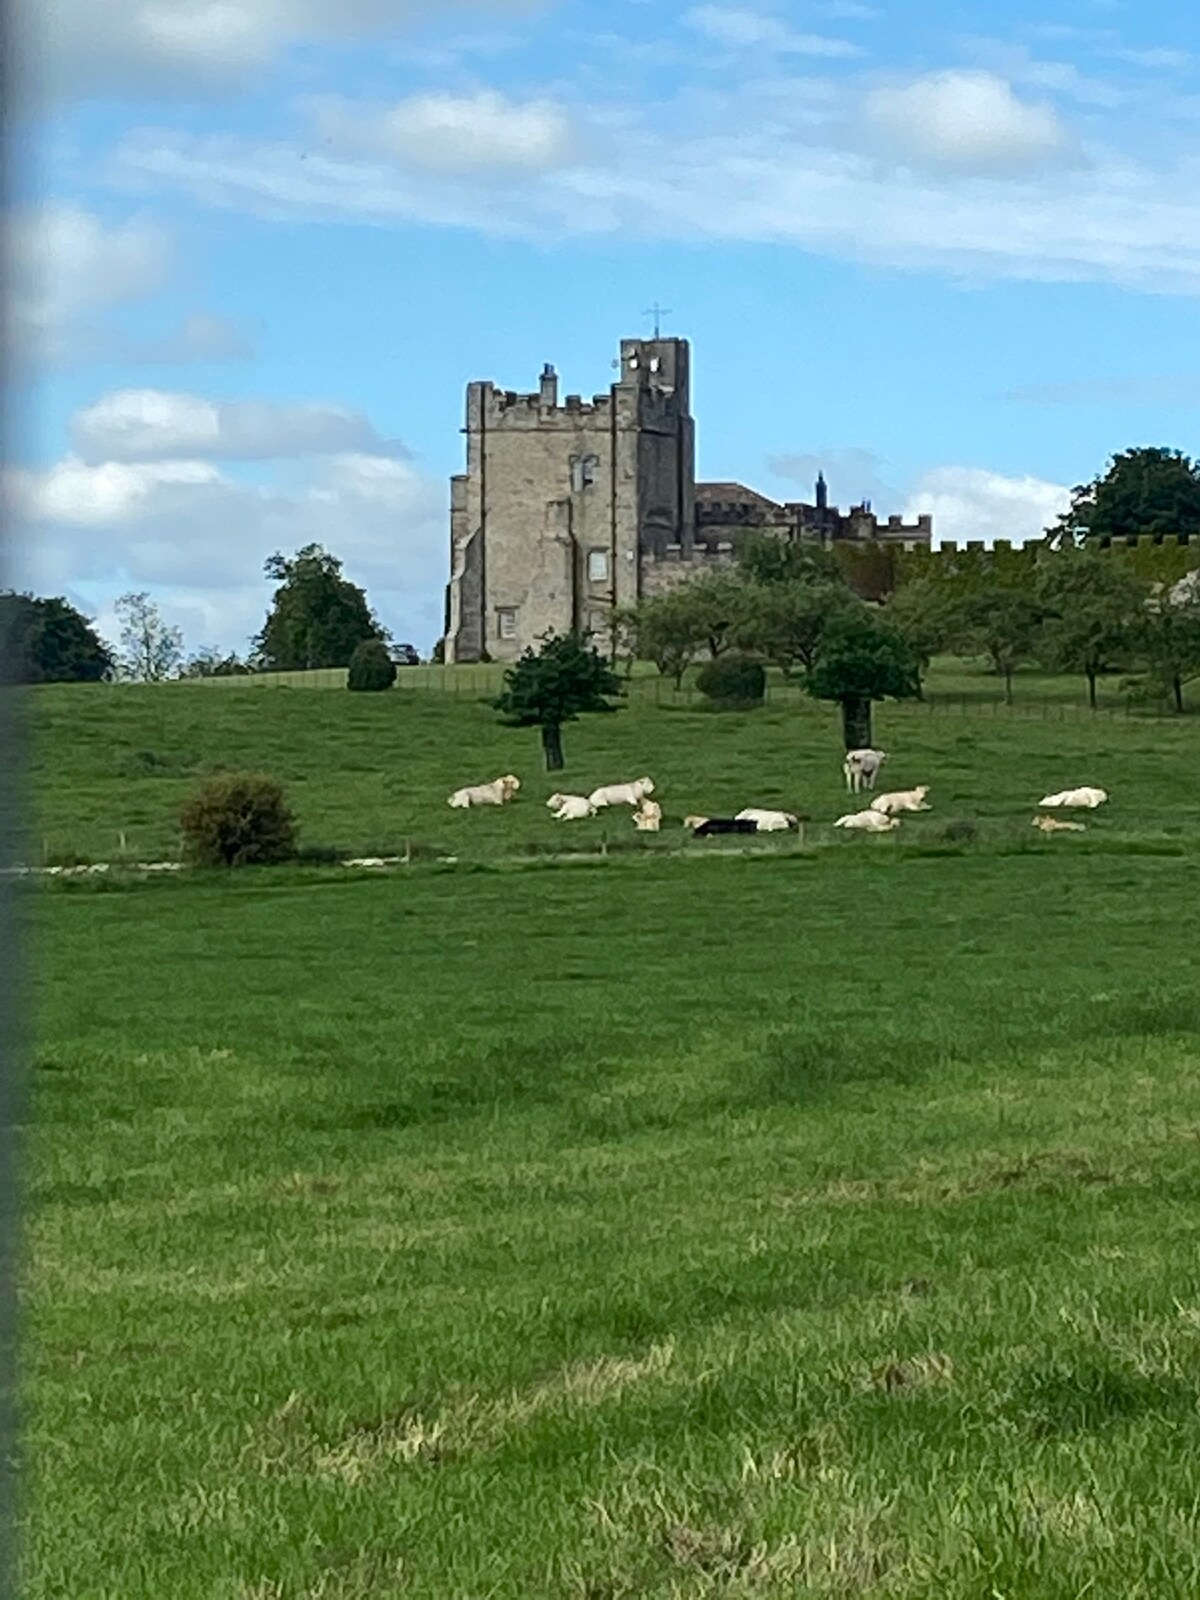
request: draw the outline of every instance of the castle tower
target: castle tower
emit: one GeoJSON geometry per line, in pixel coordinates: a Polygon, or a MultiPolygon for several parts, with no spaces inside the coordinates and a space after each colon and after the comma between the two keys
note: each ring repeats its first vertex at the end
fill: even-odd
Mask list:
{"type": "Polygon", "coordinates": [[[661,556],[669,544],[692,555],[694,528],[694,425],[690,413],[689,346],[680,338],[622,340],[619,379],[589,402],[574,394],[559,403],[557,373],[546,363],[535,394],[501,391],[488,381],[468,384],[466,404],[466,471],[451,479],[451,574],[446,597],[445,661],[514,660],[548,629],[591,628],[603,647],[613,607],[635,604],[641,595],[643,557],[661,556]]]}

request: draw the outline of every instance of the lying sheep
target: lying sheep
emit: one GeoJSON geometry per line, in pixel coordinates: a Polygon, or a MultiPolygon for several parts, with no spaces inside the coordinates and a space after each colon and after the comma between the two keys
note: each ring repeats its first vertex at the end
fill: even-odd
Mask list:
{"type": "Polygon", "coordinates": [[[593,806],[597,808],[625,804],[636,807],[641,800],[654,792],[655,785],[650,777],[643,777],[630,783],[617,784],[598,787],[588,797],[593,806]]]}
{"type": "Polygon", "coordinates": [[[784,831],[798,827],[799,818],[794,814],[776,810],[748,807],[736,813],[735,821],[753,821],[758,832],[784,831]]]}
{"type": "Polygon", "coordinates": [[[860,812],[843,816],[834,823],[835,827],[872,832],[883,832],[897,829],[901,826],[899,819],[869,808],[860,812]]]}
{"type": "Polygon", "coordinates": [[[1094,809],[1108,800],[1107,792],[1099,787],[1084,787],[1066,790],[1045,797],[1038,803],[1045,807],[1058,807],[1094,809]]]}
{"type": "Polygon", "coordinates": [[[1080,822],[1060,819],[1048,816],[1037,816],[1032,821],[1032,825],[1047,833],[1063,831],[1085,831],[1085,825],[1080,822]]]}
{"type": "Polygon", "coordinates": [[[633,821],[635,828],[641,831],[659,831],[662,817],[661,806],[656,802],[648,798],[643,798],[639,809],[633,813],[633,821]]]}
{"type": "Polygon", "coordinates": [[[519,788],[521,782],[516,776],[509,774],[496,779],[490,783],[460,788],[448,797],[448,804],[454,808],[467,808],[473,806],[491,805],[500,806],[508,803],[519,788]]]}
{"type": "Polygon", "coordinates": [[[710,818],[698,816],[689,816],[684,819],[684,826],[692,830],[693,837],[706,837],[719,834],[752,834],[757,832],[757,825],[753,820],[738,818],[710,818]]]}
{"type": "Polygon", "coordinates": [[[869,809],[888,815],[893,815],[898,812],[914,812],[927,811],[932,808],[926,803],[925,798],[929,791],[929,785],[920,785],[909,791],[894,792],[881,795],[872,800],[869,809]]]}
{"type": "Polygon", "coordinates": [[[554,794],[545,802],[556,820],[578,820],[594,815],[596,809],[589,799],[583,796],[554,794]]]}

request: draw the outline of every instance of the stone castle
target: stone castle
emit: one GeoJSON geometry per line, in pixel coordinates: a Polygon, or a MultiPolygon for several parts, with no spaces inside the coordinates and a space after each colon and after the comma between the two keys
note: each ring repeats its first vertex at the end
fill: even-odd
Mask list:
{"type": "Polygon", "coordinates": [[[466,402],[466,472],[451,479],[451,576],[446,592],[444,661],[514,660],[548,630],[588,629],[606,639],[612,612],[733,561],[737,536],[751,529],[787,539],[806,538],[911,549],[931,546],[933,524],[927,515],[907,524],[895,515],[880,523],[866,502],[844,513],[828,505],[823,477],[818,476],[814,501],[777,503],[736,482],[695,482],[694,422],[690,410],[690,344],[679,337],[622,340],[618,380],[588,403],[571,394],[560,404],[556,372],[545,365],[536,393],[503,392],[489,382],[470,382],[466,402]]]}

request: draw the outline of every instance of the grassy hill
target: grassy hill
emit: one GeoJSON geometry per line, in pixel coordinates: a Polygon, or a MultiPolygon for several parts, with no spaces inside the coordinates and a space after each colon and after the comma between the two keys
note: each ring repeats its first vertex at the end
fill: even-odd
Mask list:
{"type": "MultiPolygon", "coordinates": [[[[887,706],[878,721],[895,783],[931,782],[936,811],[911,823],[910,843],[822,835],[801,854],[623,856],[513,868],[514,853],[586,831],[549,822],[535,733],[506,730],[471,695],[226,692],[189,687],[36,693],[38,825],[64,848],[104,852],[124,818],[132,848],[168,848],[176,803],[207,764],[266,766],[288,784],[310,841],[374,848],[412,835],[460,853],[460,863],[371,878],[286,871],[100,886],[84,879],[32,897],[36,1043],[27,1149],[25,1592],[34,1600],[400,1600],[698,1600],[702,1597],[954,1600],[1184,1600],[1200,1591],[1200,1276],[1195,1246],[1200,1080],[1197,722],[887,706]],[[1028,819],[1044,787],[1087,781],[1113,791],[1083,839],[1035,840],[1028,819]],[[504,813],[450,813],[449,788],[508,769],[528,780],[504,813]],[[939,835],[953,816],[978,818],[982,842],[949,850],[939,835]]],[[[800,702],[721,716],[646,702],[567,730],[568,787],[651,770],[670,813],[784,800],[828,820],[844,806],[834,716],[800,702]]]]}
{"type": "MultiPolygon", "coordinates": [[[[638,843],[627,814],[574,824],[554,824],[543,802],[555,790],[587,793],[594,785],[651,773],[670,823],[662,840],[640,839],[645,849],[677,840],[686,813],[729,814],[750,803],[806,812],[814,819],[813,840],[846,808],[836,712],[777,682],[769,705],[750,715],[712,714],[694,694],[676,697],[655,677],[636,680],[629,705],[615,716],[587,719],[565,730],[566,772],[545,775],[536,732],[501,727],[472,668],[452,692],[410,688],[376,696],[298,688],[240,688],[241,680],[145,687],[72,686],[40,689],[33,698],[33,854],[110,860],[122,852],[143,859],[176,855],[178,807],[203,773],[222,767],[265,769],[285,783],[307,845],[361,854],[394,854],[405,848],[483,860],[526,849],[609,840],[638,843]],[[451,790],[511,770],[523,780],[518,802],[501,812],[451,812],[444,803],[451,790]]],[[[1026,835],[1040,794],[1068,785],[1097,782],[1113,793],[1112,807],[1094,828],[1195,836],[1200,818],[1200,790],[1193,779],[1200,726],[1193,718],[1134,717],[1081,710],[1069,680],[1031,678],[1013,711],[998,703],[994,680],[948,672],[932,677],[928,704],[884,705],[877,710],[876,740],[892,753],[886,780],[892,788],[931,783],[936,814],[906,825],[906,837],[930,836],[948,817],[975,817],[986,833],[1026,835]]]]}

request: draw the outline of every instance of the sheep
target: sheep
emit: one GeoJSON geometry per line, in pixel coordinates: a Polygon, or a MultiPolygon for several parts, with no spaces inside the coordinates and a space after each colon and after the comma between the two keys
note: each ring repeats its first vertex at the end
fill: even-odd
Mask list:
{"type": "Polygon", "coordinates": [[[1065,790],[1045,797],[1038,803],[1045,807],[1061,807],[1094,809],[1108,800],[1107,792],[1101,788],[1091,787],[1081,787],[1075,789],[1065,790]]]}
{"type": "Polygon", "coordinates": [[[757,824],[752,820],[740,818],[710,818],[698,816],[690,816],[684,819],[684,826],[690,828],[694,837],[706,837],[719,834],[751,834],[757,832],[757,824]]]}
{"type": "Polygon", "coordinates": [[[1085,831],[1085,825],[1080,822],[1060,819],[1048,816],[1037,816],[1032,821],[1032,825],[1047,833],[1063,831],[1085,831]]]}
{"type": "Polygon", "coordinates": [[[784,831],[798,827],[799,818],[794,814],[774,810],[751,807],[747,807],[737,813],[734,820],[755,822],[756,830],[761,832],[784,831]]]}
{"type": "Polygon", "coordinates": [[[659,831],[661,822],[662,814],[661,806],[656,802],[648,798],[643,798],[639,809],[633,813],[632,819],[636,829],[640,831],[659,831]]]}
{"type": "Polygon", "coordinates": [[[872,832],[880,832],[898,829],[900,825],[899,818],[893,817],[872,809],[867,809],[857,813],[844,815],[833,824],[835,827],[872,832]]]}
{"type": "Polygon", "coordinates": [[[848,751],[843,762],[843,771],[849,792],[857,793],[864,787],[873,790],[880,769],[888,753],[870,748],[862,748],[848,751]]]}
{"type": "Polygon", "coordinates": [[[636,807],[641,800],[654,792],[655,785],[650,777],[643,777],[631,783],[617,784],[598,787],[588,797],[593,806],[598,809],[614,805],[627,804],[636,807]]]}
{"type": "Polygon", "coordinates": [[[588,798],[582,796],[554,794],[546,802],[556,820],[579,820],[595,814],[595,808],[588,798]]]}
{"type": "Polygon", "coordinates": [[[520,786],[520,781],[516,776],[509,774],[496,779],[490,783],[463,787],[448,797],[448,804],[453,808],[468,808],[472,806],[490,805],[501,806],[510,801],[520,786]]]}
{"type": "Polygon", "coordinates": [[[870,804],[869,809],[891,816],[897,812],[917,812],[931,810],[925,799],[929,791],[929,785],[920,785],[908,791],[894,792],[878,796],[870,804]]]}

